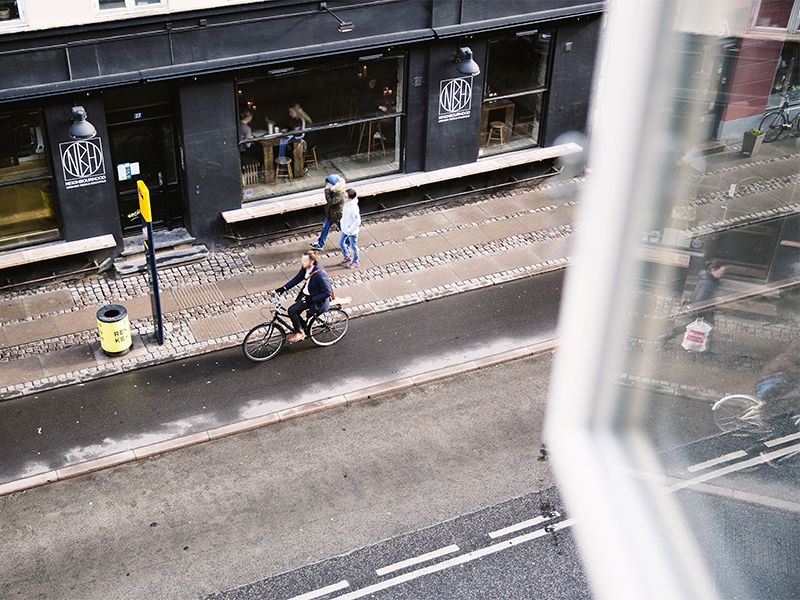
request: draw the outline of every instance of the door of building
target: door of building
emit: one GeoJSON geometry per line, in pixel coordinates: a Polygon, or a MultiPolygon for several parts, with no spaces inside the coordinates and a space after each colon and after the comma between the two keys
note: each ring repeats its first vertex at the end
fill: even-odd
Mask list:
{"type": "Polygon", "coordinates": [[[135,234],[141,232],[141,222],[138,211],[137,180],[142,179],[149,188],[155,228],[173,228],[183,226],[183,204],[176,158],[176,137],[169,105],[159,107],[150,107],[146,109],[119,111],[108,114],[108,126],[122,228],[125,234],[135,234]]]}

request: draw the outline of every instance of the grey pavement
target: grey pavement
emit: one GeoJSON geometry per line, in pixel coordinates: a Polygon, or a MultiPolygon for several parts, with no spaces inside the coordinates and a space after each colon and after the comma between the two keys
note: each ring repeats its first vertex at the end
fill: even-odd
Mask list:
{"type": "Polygon", "coordinates": [[[305,342],[288,347],[271,362],[255,364],[246,360],[238,348],[159,366],[0,403],[0,483],[137,448],[385,382],[483,357],[554,337],[563,275],[561,271],[486,288],[352,321],[348,335],[333,348],[319,348],[305,342]]]}
{"type": "Polygon", "coordinates": [[[554,486],[546,461],[538,461],[550,360],[548,355],[497,366],[358,405],[318,414],[1,498],[2,524],[0,598],[108,600],[153,598],[188,599],[240,586],[421,529],[554,486]]]}

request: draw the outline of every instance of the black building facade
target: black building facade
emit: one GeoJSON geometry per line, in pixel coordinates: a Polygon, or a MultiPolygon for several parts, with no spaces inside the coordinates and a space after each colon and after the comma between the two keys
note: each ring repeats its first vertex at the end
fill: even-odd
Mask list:
{"type": "MultiPolygon", "coordinates": [[[[320,188],[327,172],[339,172],[353,184],[474,163],[494,156],[550,146],[562,132],[585,129],[596,49],[604,3],[573,0],[346,0],[327,2],[340,19],[353,23],[353,31],[339,32],[337,21],[314,1],[273,0],[261,3],[58,30],[9,34],[0,38],[0,255],[40,244],[70,242],[111,233],[121,251],[124,236],[140,231],[134,182],[141,177],[149,186],[158,228],[184,227],[198,240],[212,246],[224,243],[231,232],[221,213],[254,205],[287,200],[320,188]],[[74,106],[83,106],[98,135],[86,141],[69,138],[70,115],[74,106]],[[459,73],[454,58],[460,47],[469,49],[481,72],[473,76],[459,73]]],[[[266,230],[304,222],[289,209],[277,219],[256,219],[254,227],[266,230]]]]}

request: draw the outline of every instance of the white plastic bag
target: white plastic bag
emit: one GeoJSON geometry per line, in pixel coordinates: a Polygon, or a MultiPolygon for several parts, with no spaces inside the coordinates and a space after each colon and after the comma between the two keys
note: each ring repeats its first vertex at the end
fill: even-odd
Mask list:
{"type": "Polygon", "coordinates": [[[712,327],[701,318],[699,318],[686,326],[686,331],[681,345],[685,350],[695,352],[705,352],[707,349],[709,338],[712,327]]]}

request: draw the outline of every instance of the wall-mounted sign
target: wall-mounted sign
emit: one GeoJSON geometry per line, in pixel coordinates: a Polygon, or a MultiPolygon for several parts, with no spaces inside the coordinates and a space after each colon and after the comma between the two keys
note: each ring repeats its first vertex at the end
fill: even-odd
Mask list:
{"type": "Polygon", "coordinates": [[[121,163],[116,165],[117,173],[119,181],[124,181],[132,179],[133,176],[140,174],[140,162],[133,162],[131,163],[121,163]]]}
{"type": "Polygon", "coordinates": [[[66,189],[79,188],[107,182],[102,147],[102,142],[98,137],[87,140],[83,140],[60,143],[59,147],[66,189]]]}
{"type": "Polygon", "coordinates": [[[443,80],[440,83],[439,104],[438,123],[462,119],[469,118],[471,113],[473,77],[469,76],[443,80]]]}

